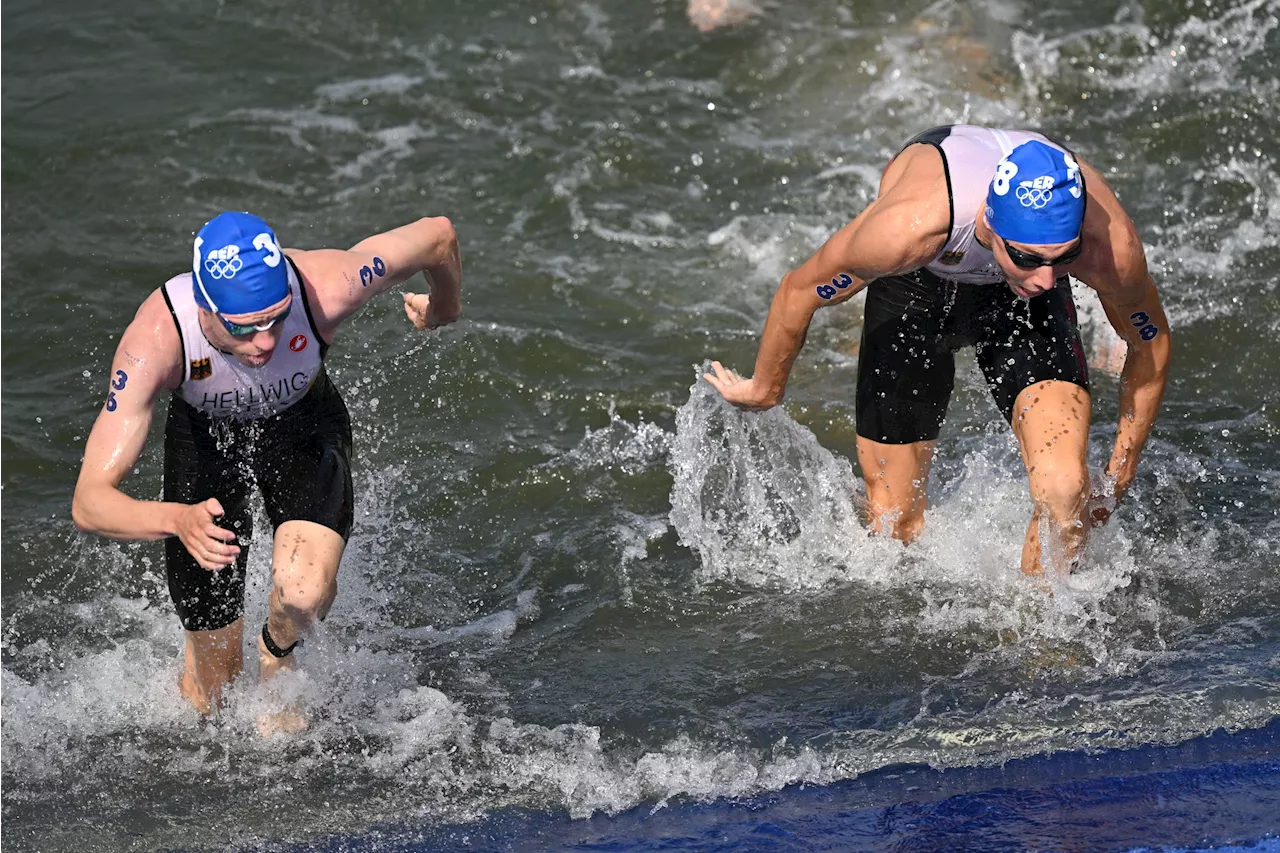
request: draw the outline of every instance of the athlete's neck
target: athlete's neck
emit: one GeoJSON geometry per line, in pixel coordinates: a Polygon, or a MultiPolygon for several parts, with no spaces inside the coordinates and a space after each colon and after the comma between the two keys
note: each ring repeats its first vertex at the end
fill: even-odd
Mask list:
{"type": "Polygon", "coordinates": [[[992,251],[994,233],[986,221],[986,202],[984,198],[975,217],[974,224],[974,239],[980,246],[989,252],[992,251]]]}

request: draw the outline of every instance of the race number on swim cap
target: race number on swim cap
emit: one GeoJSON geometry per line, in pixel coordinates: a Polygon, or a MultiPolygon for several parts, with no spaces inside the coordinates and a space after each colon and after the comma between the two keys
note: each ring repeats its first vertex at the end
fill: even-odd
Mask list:
{"type": "Polygon", "coordinates": [[[1071,154],[1034,140],[1019,145],[998,163],[987,196],[986,217],[991,228],[1004,239],[1030,245],[1052,245],[1070,242],[1079,236],[1085,208],[1085,195],[1078,165],[1071,154]]]}
{"type": "Polygon", "coordinates": [[[288,274],[283,255],[273,231],[263,219],[248,213],[225,212],[212,219],[198,233],[194,241],[193,268],[195,300],[199,306],[224,315],[235,316],[256,313],[281,302],[289,292],[288,274]]]}

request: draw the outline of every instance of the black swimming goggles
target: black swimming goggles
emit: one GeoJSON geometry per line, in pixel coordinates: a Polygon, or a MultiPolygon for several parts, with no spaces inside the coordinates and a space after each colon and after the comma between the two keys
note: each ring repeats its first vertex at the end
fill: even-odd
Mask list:
{"type": "Polygon", "coordinates": [[[1064,252],[1056,258],[1048,259],[1036,254],[1022,251],[1010,245],[1007,239],[1001,237],[1005,250],[1013,264],[1019,268],[1029,270],[1047,266],[1050,267],[1069,264],[1078,258],[1082,252],[1083,246],[1083,240],[1082,235],[1075,247],[1064,252]]]}

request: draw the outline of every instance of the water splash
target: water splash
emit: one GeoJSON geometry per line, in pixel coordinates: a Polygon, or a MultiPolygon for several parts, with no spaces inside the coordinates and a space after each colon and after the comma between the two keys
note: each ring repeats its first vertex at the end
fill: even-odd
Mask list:
{"type": "Polygon", "coordinates": [[[706,382],[700,379],[691,387],[689,402],[679,410],[671,460],[674,479],[670,518],[683,544],[699,554],[703,580],[729,579],[755,585],[814,587],[844,575],[850,544],[866,538],[858,526],[854,504],[855,484],[850,464],[823,449],[811,432],[795,423],[781,407],[750,415],[734,409],[706,382]]]}

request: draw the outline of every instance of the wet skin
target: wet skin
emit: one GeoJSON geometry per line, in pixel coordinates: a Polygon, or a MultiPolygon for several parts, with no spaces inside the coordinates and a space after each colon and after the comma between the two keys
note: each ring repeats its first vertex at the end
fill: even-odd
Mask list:
{"type": "MultiPolygon", "coordinates": [[[[270,361],[282,335],[284,322],[275,322],[265,331],[254,331],[246,335],[232,335],[211,311],[200,309],[200,327],[207,340],[218,349],[236,358],[241,364],[251,368],[261,368],[270,361]]],[[[289,308],[293,296],[289,295],[279,302],[261,311],[250,314],[236,315],[220,315],[230,322],[239,325],[264,325],[281,317],[289,308]]]]}

